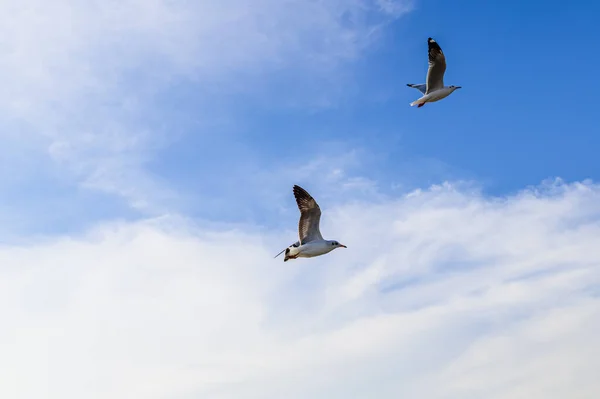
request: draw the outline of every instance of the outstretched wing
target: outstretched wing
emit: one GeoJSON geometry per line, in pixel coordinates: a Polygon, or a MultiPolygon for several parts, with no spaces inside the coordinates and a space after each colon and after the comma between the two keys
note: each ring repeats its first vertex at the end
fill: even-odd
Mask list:
{"type": "Polygon", "coordinates": [[[294,184],[293,191],[298,207],[301,213],[299,223],[299,238],[302,245],[308,242],[316,240],[322,240],[323,238],[320,232],[319,227],[321,211],[318,205],[312,196],[304,189],[294,184]]]}
{"type": "Polygon", "coordinates": [[[424,94],[426,94],[427,86],[426,84],[407,84],[407,86],[417,89],[424,94]]]}
{"type": "Polygon", "coordinates": [[[284,252],[285,252],[287,248],[292,247],[296,247],[300,246],[300,242],[298,240],[297,242],[293,244],[288,247],[285,248],[274,257],[275,258],[276,258],[284,252]]]}
{"type": "Polygon", "coordinates": [[[444,87],[443,79],[446,68],[446,60],[441,48],[435,40],[431,38],[428,38],[428,53],[429,65],[426,82],[427,87],[425,95],[444,87]]]}

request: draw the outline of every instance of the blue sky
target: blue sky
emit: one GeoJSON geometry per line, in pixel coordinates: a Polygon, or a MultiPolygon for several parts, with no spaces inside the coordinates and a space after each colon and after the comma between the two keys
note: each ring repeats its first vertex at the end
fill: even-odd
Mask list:
{"type": "Polygon", "coordinates": [[[6,0],[0,4],[0,139],[0,310],[4,323],[0,333],[0,398],[186,399],[422,397],[431,398],[587,398],[599,391],[597,350],[600,331],[600,191],[595,99],[600,83],[585,73],[599,61],[595,46],[598,6],[587,2],[504,2],[403,0],[233,0],[217,2],[114,0],[6,0]],[[273,255],[296,240],[298,212],[291,190],[294,183],[305,187],[322,206],[322,234],[349,246],[321,257],[284,263],[273,255]],[[444,100],[418,109],[408,105],[420,95],[405,85],[425,80],[428,36],[438,40],[447,57],[446,83],[464,87],[444,100]]]}
{"type": "MultiPolygon", "coordinates": [[[[405,190],[456,179],[475,180],[486,192],[496,195],[508,194],[548,178],[561,177],[568,181],[597,178],[598,164],[594,149],[599,139],[594,134],[594,102],[591,98],[599,83],[584,76],[583,66],[591,61],[589,48],[594,29],[588,7],[576,4],[549,3],[542,12],[535,6],[524,6],[519,2],[454,4],[427,1],[417,4],[414,11],[387,26],[376,44],[360,59],[342,68],[340,82],[328,82],[329,77],[309,76],[303,71],[282,71],[261,77],[261,90],[218,99],[213,105],[216,112],[225,112],[226,124],[214,127],[209,135],[197,135],[199,128],[193,120],[203,88],[192,85],[170,89],[164,100],[168,108],[183,120],[175,125],[187,133],[160,153],[151,165],[153,172],[169,180],[177,189],[201,194],[204,188],[221,201],[231,199],[234,193],[225,187],[243,181],[245,172],[276,168],[287,162],[301,163],[303,158],[358,149],[367,153],[355,173],[376,180],[381,190],[389,192],[392,185],[403,184],[405,190]],[[448,59],[447,82],[462,85],[464,89],[444,102],[416,110],[406,106],[418,93],[404,86],[408,82],[423,82],[426,69],[426,39],[430,34],[441,43],[448,59]],[[326,106],[313,105],[321,96],[331,96],[326,106]],[[289,104],[293,95],[301,97],[305,104],[289,104]],[[317,85],[329,83],[331,92],[322,93],[317,85]],[[225,177],[232,173],[231,181],[225,177]]],[[[280,182],[280,190],[285,191],[292,182],[280,182]]],[[[242,218],[247,203],[235,212],[242,218]]],[[[254,219],[261,222],[264,216],[255,214],[254,219]]],[[[302,176],[309,185],[311,176],[302,176]]]]}
{"type": "MultiPolygon", "coordinates": [[[[595,31],[589,4],[582,2],[548,2],[542,11],[536,5],[510,1],[501,3],[420,1],[412,4],[412,11],[395,19],[377,12],[356,16],[341,31],[358,23],[368,30],[369,45],[351,45],[366,38],[357,36],[325,50],[317,48],[311,58],[303,58],[302,49],[283,51],[270,59],[237,65],[235,57],[213,67],[222,69],[209,80],[199,78],[196,72],[178,70],[161,81],[165,60],[151,52],[144,64],[135,61],[121,67],[116,81],[123,89],[112,99],[97,93],[82,104],[80,114],[62,123],[74,131],[93,130],[98,108],[104,110],[103,119],[127,119],[127,129],[143,130],[152,136],[142,154],[137,147],[132,153],[147,179],[158,182],[171,193],[161,200],[160,208],[208,219],[267,224],[278,223],[263,197],[239,202],[233,185],[249,183],[247,173],[260,174],[320,157],[342,157],[346,152],[356,151],[352,165],[334,161],[327,167],[350,168],[347,173],[373,181],[382,193],[393,195],[449,180],[470,180],[490,194],[503,196],[556,176],[569,181],[597,178],[599,168],[595,150],[593,95],[600,83],[585,76],[584,65],[594,64],[591,48],[595,31]],[[442,103],[416,110],[406,106],[419,93],[404,86],[409,82],[423,82],[426,70],[426,38],[432,36],[441,43],[448,59],[446,83],[462,85],[463,89],[442,103]]],[[[62,232],[84,227],[102,217],[138,217],[120,198],[108,198],[96,192],[80,192],[81,175],[70,181],[64,177],[66,171],[59,169],[49,175],[37,171],[9,186],[5,204],[22,212],[61,215],[43,224],[62,232]],[[16,199],[35,196],[38,189],[51,199],[42,205],[16,199]],[[58,205],[72,198],[69,212],[58,205]]],[[[289,188],[296,183],[310,184],[311,175],[276,182],[278,192],[289,202],[289,188]]],[[[303,41],[302,32],[294,32],[300,45],[325,47],[310,36],[303,41]]],[[[134,44],[126,43],[115,54],[134,44]]],[[[41,228],[25,223],[34,231],[41,228]]]]}

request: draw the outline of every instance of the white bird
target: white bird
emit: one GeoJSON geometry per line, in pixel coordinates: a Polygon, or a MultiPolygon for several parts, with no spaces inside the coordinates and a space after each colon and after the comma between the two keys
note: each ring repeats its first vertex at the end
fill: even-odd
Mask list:
{"type": "Polygon", "coordinates": [[[407,86],[418,89],[424,95],[410,104],[412,106],[422,107],[425,103],[438,101],[448,96],[457,89],[462,88],[459,86],[444,86],[443,79],[446,68],[446,62],[445,57],[438,43],[433,38],[428,38],[428,55],[429,65],[425,84],[407,84],[407,86]]]}
{"type": "Polygon", "coordinates": [[[293,259],[300,257],[308,258],[323,255],[337,248],[347,248],[346,246],[334,240],[324,240],[320,232],[319,227],[321,211],[317,203],[311,195],[301,187],[294,185],[293,192],[300,212],[299,229],[299,240],[285,249],[275,256],[275,258],[285,251],[284,262],[293,259]]]}

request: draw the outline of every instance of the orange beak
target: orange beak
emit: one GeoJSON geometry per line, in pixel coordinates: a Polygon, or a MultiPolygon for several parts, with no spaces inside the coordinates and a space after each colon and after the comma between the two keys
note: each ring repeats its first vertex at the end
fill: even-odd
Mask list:
{"type": "Polygon", "coordinates": [[[348,247],[342,244],[339,244],[339,247],[347,248],[348,247]]]}

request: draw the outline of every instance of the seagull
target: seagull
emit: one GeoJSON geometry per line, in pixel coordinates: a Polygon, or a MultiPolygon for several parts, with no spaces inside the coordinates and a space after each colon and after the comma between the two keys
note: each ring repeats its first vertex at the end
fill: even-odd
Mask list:
{"type": "Polygon", "coordinates": [[[418,89],[424,95],[410,104],[412,106],[422,107],[425,103],[438,101],[448,96],[457,89],[462,88],[459,86],[444,86],[443,79],[446,68],[446,62],[445,57],[438,43],[430,37],[428,40],[428,51],[429,67],[425,84],[407,84],[407,86],[418,89]]]}
{"type": "Polygon", "coordinates": [[[323,255],[337,248],[347,248],[346,246],[334,240],[324,240],[320,232],[319,227],[321,212],[320,207],[311,195],[305,190],[299,186],[293,185],[293,192],[300,212],[299,229],[299,240],[285,249],[275,256],[275,258],[285,251],[284,262],[293,259],[300,257],[308,258],[323,255]]]}

